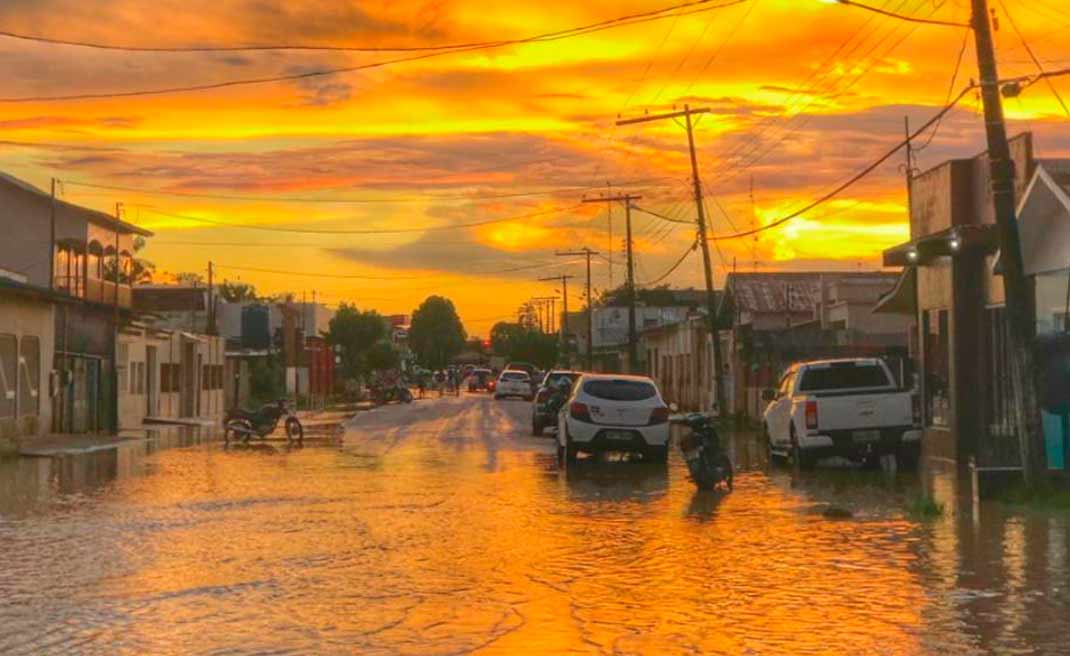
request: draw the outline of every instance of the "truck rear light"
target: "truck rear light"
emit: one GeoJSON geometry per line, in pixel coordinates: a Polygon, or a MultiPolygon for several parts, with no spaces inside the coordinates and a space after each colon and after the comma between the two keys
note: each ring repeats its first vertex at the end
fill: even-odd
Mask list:
{"type": "Polygon", "coordinates": [[[805,420],[807,429],[818,429],[818,407],[816,401],[807,401],[805,407],[805,420]]]}
{"type": "Polygon", "coordinates": [[[569,410],[571,418],[580,421],[591,423],[591,419],[588,406],[586,404],[579,402],[574,402],[570,404],[570,410],[569,410]]]}
{"type": "Polygon", "coordinates": [[[649,421],[649,425],[663,424],[669,421],[670,411],[668,407],[662,406],[653,409],[649,421]]]}

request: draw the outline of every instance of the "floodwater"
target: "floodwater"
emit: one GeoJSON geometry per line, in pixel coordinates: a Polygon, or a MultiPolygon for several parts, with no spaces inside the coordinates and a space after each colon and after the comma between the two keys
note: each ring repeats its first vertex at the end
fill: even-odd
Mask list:
{"type": "Polygon", "coordinates": [[[309,442],[299,449],[277,443],[226,449],[216,441],[186,440],[174,448],[156,450],[154,441],[76,457],[22,459],[0,463],[0,654],[507,654],[532,653],[681,654],[1065,654],[1070,652],[1070,517],[961,503],[954,478],[822,468],[802,475],[764,463],[765,453],[751,436],[737,436],[732,445],[740,471],[732,494],[696,493],[675,454],[667,467],[625,462],[582,462],[565,472],[556,465],[552,440],[527,436],[529,405],[471,396],[388,407],[357,416],[341,442],[309,442]],[[903,509],[924,485],[950,511],[935,520],[914,519],[903,509]],[[828,519],[823,512],[831,504],[854,513],[849,519],[828,519]]]}

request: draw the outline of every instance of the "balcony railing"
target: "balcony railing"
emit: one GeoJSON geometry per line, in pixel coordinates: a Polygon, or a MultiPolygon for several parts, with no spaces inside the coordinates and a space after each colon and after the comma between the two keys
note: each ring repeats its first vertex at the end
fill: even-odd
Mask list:
{"type": "Polygon", "coordinates": [[[93,302],[110,305],[118,302],[119,307],[128,309],[132,307],[132,288],[128,285],[122,284],[118,285],[118,295],[116,299],[116,286],[114,282],[92,278],[86,279],[73,277],[57,276],[55,282],[56,290],[93,302]]]}

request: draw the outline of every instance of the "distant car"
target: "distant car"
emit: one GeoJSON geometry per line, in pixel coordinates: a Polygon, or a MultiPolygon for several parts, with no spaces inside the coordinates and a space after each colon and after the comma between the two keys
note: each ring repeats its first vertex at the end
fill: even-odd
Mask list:
{"type": "Polygon", "coordinates": [[[558,415],[558,452],[565,461],[574,461],[578,453],[623,452],[641,453],[645,459],[660,462],[666,461],[668,453],[670,411],[654,381],[648,377],[604,374],[584,374],[574,383],[571,395],[558,415]]]}
{"type": "Polygon", "coordinates": [[[519,370],[505,370],[500,375],[497,380],[494,392],[494,397],[496,400],[511,396],[529,400],[533,399],[533,394],[530,375],[527,372],[519,370]]]}
{"type": "Polygon", "coordinates": [[[532,431],[533,435],[539,436],[547,426],[552,426],[556,424],[557,408],[552,408],[548,406],[556,386],[562,381],[567,381],[570,386],[581,376],[581,372],[566,370],[551,370],[543,378],[536,391],[532,408],[532,431]]]}
{"type": "Polygon", "coordinates": [[[796,363],[784,373],[778,389],[764,390],[763,397],[769,403],[762,416],[770,455],[790,457],[802,468],[812,467],[820,457],[841,456],[855,461],[874,462],[883,454],[895,454],[907,462],[917,461],[921,440],[919,399],[909,391],[901,389],[889,368],[882,360],[874,358],[855,358],[796,363]]]}
{"type": "Polygon", "coordinates": [[[489,391],[493,389],[493,373],[488,369],[482,368],[478,368],[472,370],[468,375],[468,389],[470,392],[483,391],[489,391]]]}
{"type": "Polygon", "coordinates": [[[531,363],[517,361],[508,363],[503,370],[518,370],[526,372],[530,376],[534,378],[537,371],[537,367],[531,363]]]}

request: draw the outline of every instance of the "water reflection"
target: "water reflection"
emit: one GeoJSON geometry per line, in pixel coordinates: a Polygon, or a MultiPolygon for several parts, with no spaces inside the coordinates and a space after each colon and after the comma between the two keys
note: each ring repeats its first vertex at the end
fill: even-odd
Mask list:
{"type": "Polygon", "coordinates": [[[351,429],[343,449],[319,444],[296,450],[267,444],[232,449],[186,436],[188,447],[164,450],[142,443],[84,456],[0,463],[0,654],[436,653],[648,653],[905,654],[1060,653],[1070,604],[1070,522],[1064,515],[1014,513],[989,503],[973,514],[952,471],[885,476],[878,472],[823,468],[808,473],[765,467],[759,443],[747,433],[728,437],[740,470],[733,493],[696,492],[675,452],[668,465],[587,460],[562,469],[554,456],[552,441],[524,437],[526,407],[460,401],[412,409],[408,427],[385,413],[351,429]],[[909,518],[904,503],[927,488],[952,511],[928,523],[909,518]],[[832,505],[849,510],[852,517],[832,522],[823,512],[832,505]]]}

